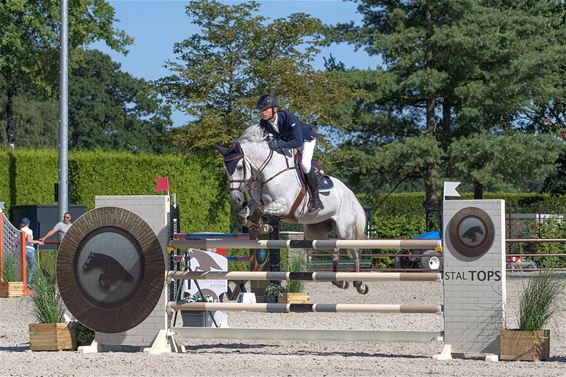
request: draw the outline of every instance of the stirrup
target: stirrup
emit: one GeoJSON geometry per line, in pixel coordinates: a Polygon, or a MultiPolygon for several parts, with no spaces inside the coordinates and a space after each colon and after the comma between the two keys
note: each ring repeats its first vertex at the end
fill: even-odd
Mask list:
{"type": "Polygon", "coordinates": [[[309,200],[308,205],[307,203],[308,211],[309,212],[313,212],[324,209],[324,206],[320,200],[309,200]]]}

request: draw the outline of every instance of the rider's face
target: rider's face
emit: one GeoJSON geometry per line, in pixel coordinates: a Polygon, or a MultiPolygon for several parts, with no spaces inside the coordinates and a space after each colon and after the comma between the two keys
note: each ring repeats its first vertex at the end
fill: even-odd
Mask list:
{"type": "Polygon", "coordinates": [[[275,108],[267,108],[265,109],[260,111],[261,116],[263,120],[269,120],[274,117],[275,110],[276,112],[275,108]]]}

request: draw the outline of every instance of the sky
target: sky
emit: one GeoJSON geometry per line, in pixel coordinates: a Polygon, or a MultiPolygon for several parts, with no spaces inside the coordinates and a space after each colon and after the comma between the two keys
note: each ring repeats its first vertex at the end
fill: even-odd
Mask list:
{"type": "MultiPolygon", "coordinates": [[[[116,12],[116,17],[119,21],[117,27],[123,30],[134,39],[134,44],[128,47],[129,53],[125,56],[114,52],[104,44],[98,43],[91,46],[110,55],[114,61],[120,63],[123,70],[138,78],[149,80],[155,80],[172,73],[163,67],[166,60],[174,60],[173,45],[198,32],[198,28],[192,25],[189,18],[185,13],[186,0],[108,0],[116,12]]],[[[350,1],[334,0],[261,0],[261,15],[273,19],[287,16],[292,13],[302,12],[318,18],[327,24],[353,21],[357,23],[361,22],[361,15],[355,12],[357,4],[350,1]]],[[[374,68],[379,60],[375,57],[370,57],[363,51],[354,52],[354,47],[346,44],[340,44],[325,48],[313,63],[316,68],[323,69],[324,58],[331,54],[338,60],[343,62],[347,67],[374,68]]],[[[173,116],[174,127],[183,126],[188,120],[188,116],[175,110],[173,116]]],[[[220,1],[225,4],[236,3],[238,1],[220,1]]]]}

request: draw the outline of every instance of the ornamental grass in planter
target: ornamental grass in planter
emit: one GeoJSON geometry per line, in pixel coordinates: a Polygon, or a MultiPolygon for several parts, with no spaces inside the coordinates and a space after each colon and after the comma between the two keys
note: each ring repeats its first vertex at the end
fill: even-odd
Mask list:
{"type": "Polygon", "coordinates": [[[65,323],[63,319],[64,309],[61,298],[57,290],[55,279],[48,275],[42,268],[38,268],[34,274],[33,287],[33,292],[31,296],[33,312],[37,322],[29,325],[30,347],[31,351],[46,351],[75,350],[77,346],[75,330],[74,325],[65,323]]]}
{"type": "Polygon", "coordinates": [[[17,274],[18,267],[13,252],[7,252],[2,254],[3,261],[2,266],[2,275],[3,279],[0,282],[0,298],[19,297],[24,295],[25,284],[21,281],[17,281],[18,277],[18,272],[17,274]]]}
{"type": "MultiPolygon", "coordinates": [[[[309,303],[309,294],[305,292],[305,282],[301,280],[292,280],[287,283],[285,291],[279,295],[279,302],[284,303],[309,303]]],[[[297,255],[292,258],[288,269],[292,272],[301,272],[305,271],[306,267],[306,262],[304,257],[297,255]]]]}
{"type": "Polygon", "coordinates": [[[530,279],[523,287],[519,300],[519,329],[508,329],[502,330],[500,360],[519,360],[523,361],[546,360],[550,355],[550,330],[544,328],[559,309],[558,304],[559,298],[564,292],[565,286],[564,281],[547,271],[530,279]]]}

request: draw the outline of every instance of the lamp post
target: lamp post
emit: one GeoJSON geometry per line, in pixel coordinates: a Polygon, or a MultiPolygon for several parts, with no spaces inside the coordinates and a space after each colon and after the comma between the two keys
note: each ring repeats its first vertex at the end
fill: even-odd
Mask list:
{"type": "Polygon", "coordinates": [[[60,87],[59,110],[58,156],[58,177],[59,181],[58,188],[58,211],[59,219],[63,218],[64,213],[68,211],[68,22],[67,18],[68,12],[68,0],[61,0],[61,7],[60,11],[61,15],[60,42],[60,87]]]}

